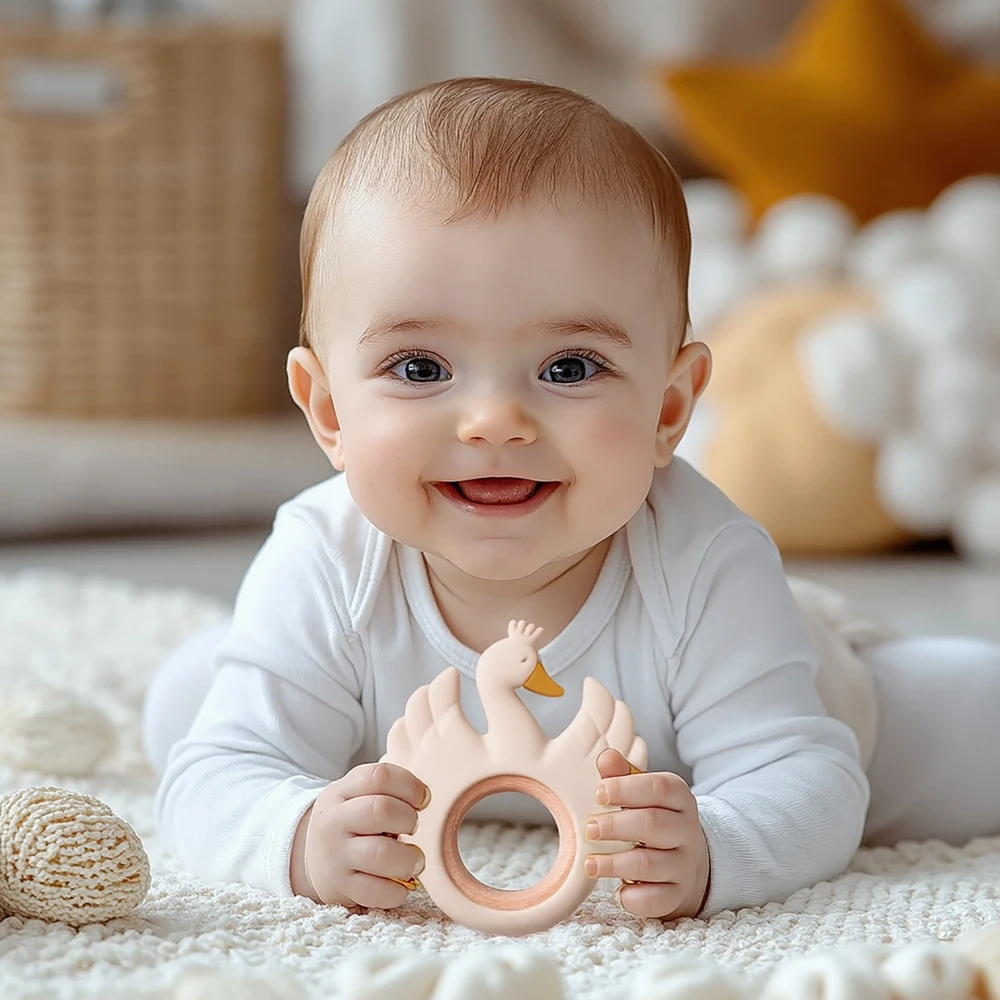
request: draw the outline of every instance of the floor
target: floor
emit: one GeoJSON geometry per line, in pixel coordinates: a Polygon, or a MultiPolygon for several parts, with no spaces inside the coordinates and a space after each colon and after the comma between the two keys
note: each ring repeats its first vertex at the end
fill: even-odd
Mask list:
{"type": "MultiPolygon", "coordinates": [[[[1000,566],[977,566],[962,562],[950,554],[923,554],[892,558],[788,563],[788,570],[835,587],[864,603],[877,617],[910,634],[965,634],[1000,641],[1000,566]]],[[[265,528],[237,532],[0,545],[0,575],[30,567],[45,566],[80,574],[95,574],[125,578],[144,585],[184,586],[231,603],[247,565],[267,533],[265,528]]]]}

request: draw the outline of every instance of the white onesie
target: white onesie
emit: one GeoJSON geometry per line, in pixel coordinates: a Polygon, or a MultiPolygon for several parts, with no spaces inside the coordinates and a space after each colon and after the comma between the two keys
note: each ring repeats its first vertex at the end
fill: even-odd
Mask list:
{"type": "MultiPolygon", "coordinates": [[[[593,676],[629,705],[649,750],[649,769],[676,772],[692,785],[710,849],[713,880],[703,914],[766,902],[842,872],[861,841],[870,795],[857,734],[872,744],[870,696],[855,676],[839,695],[836,675],[825,681],[847,722],[828,716],[817,690],[817,659],[785,577],[779,555],[767,534],[683,461],[657,472],[647,502],[615,536],[598,581],[574,620],[539,651],[547,670],[566,690],[557,700],[520,692],[547,734],[556,736],[577,713],[584,676],[593,676]]],[[[157,822],[169,849],[191,870],[208,878],[240,881],[288,896],[290,849],[297,823],[320,790],[356,764],[380,758],[389,729],[413,691],[452,664],[462,673],[462,706],[474,727],[485,728],[473,681],[477,654],[454,639],[435,606],[421,553],[394,542],[370,524],[353,503],[344,476],[336,476],[283,505],[239,592],[232,625],[215,656],[212,681],[188,733],[170,751],[156,801],[157,822]]],[[[532,822],[547,819],[543,809],[516,812],[499,796],[480,803],[477,818],[532,822]]]]}

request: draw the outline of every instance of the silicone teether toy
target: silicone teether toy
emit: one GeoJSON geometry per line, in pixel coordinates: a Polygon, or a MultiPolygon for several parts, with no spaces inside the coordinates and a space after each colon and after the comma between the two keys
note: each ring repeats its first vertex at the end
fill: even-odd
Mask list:
{"type": "Polygon", "coordinates": [[[487,721],[487,733],[479,734],[465,717],[460,704],[460,674],[451,666],[410,696],[403,716],[391,727],[383,760],[407,768],[431,788],[431,803],[421,812],[416,833],[398,839],[419,845],[427,861],[419,879],[434,902],[455,921],[483,932],[518,936],[545,929],[572,915],[597,884],[583,872],[587,854],[620,852],[635,846],[626,842],[587,842],[584,831],[587,817],[618,808],[597,805],[593,794],[600,775],[595,762],[604,748],[618,749],[635,767],[646,768],[647,744],[635,735],[632,711],[592,677],[584,679],[581,709],[571,724],[556,738],[549,740],[515,691],[520,687],[541,695],[560,697],[564,690],[547,674],[537,656],[537,641],[543,630],[522,621],[509,623],[508,636],[490,646],[479,658],[475,680],[487,721]],[[540,801],[555,817],[559,838],[558,854],[550,872],[537,885],[517,890],[496,889],[479,881],[465,868],[458,851],[458,831],[469,809],[484,798],[502,792],[522,792],[540,801]]]}

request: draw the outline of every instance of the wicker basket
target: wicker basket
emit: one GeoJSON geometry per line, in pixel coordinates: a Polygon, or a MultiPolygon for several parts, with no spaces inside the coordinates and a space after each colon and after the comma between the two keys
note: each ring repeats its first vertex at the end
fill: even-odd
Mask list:
{"type": "Polygon", "coordinates": [[[279,30],[187,23],[152,27],[99,26],[75,31],[48,26],[0,26],[0,412],[85,417],[218,417],[259,412],[270,407],[275,334],[284,175],[284,70],[279,30]]]}

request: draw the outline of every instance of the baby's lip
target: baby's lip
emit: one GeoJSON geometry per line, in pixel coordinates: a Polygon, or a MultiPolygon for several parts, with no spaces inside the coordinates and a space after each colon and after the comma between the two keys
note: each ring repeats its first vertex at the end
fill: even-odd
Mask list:
{"type": "Polygon", "coordinates": [[[562,480],[532,475],[525,475],[509,472],[485,472],[477,474],[457,476],[453,478],[431,480],[429,485],[450,484],[456,484],[462,482],[473,482],[481,480],[500,479],[511,479],[535,482],[541,484],[552,482],[562,482],[562,480]]]}
{"type": "Polygon", "coordinates": [[[445,483],[450,482],[471,481],[481,479],[488,479],[507,478],[529,480],[540,482],[546,482],[545,478],[514,472],[506,471],[502,472],[494,471],[485,471],[474,474],[466,475],[461,475],[450,478],[444,478],[433,481],[445,483]]]}

